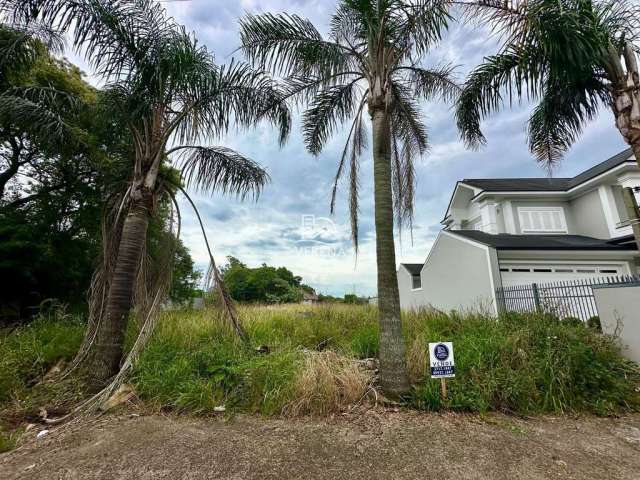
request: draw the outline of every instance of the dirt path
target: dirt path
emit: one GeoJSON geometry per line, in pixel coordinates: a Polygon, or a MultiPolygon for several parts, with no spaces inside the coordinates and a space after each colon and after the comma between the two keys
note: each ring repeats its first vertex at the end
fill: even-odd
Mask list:
{"type": "Polygon", "coordinates": [[[0,478],[59,479],[288,479],[491,479],[595,479],[636,480],[640,478],[640,414],[612,420],[590,417],[578,419],[548,417],[525,421],[504,416],[430,415],[407,412],[371,411],[362,416],[324,419],[285,420],[250,417],[238,417],[228,421],[175,416],[105,417],[77,430],[43,437],[34,445],[0,457],[0,478]]]}

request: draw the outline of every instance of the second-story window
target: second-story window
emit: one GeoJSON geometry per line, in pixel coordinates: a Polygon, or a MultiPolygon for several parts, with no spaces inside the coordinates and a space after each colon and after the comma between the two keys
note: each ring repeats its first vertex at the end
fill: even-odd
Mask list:
{"type": "Polygon", "coordinates": [[[520,228],[522,233],[568,233],[567,226],[563,207],[519,207],[518,212],[520,223],[520,228]]]}
{"type": "Polygon", "coordinates": [[[421,278],[420,274],[413,274],[412,277],[412,289],[420,289],[421,287],[421,278]]]}

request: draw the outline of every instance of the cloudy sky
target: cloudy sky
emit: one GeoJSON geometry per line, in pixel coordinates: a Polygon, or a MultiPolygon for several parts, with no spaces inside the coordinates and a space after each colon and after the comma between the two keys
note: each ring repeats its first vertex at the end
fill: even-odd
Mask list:
{"type": "MultiPolygon", "coordinates": [[[[259,126],[255,130],[212,141],[235,149],[259,162],[269,171],[272,181],[257,203],[244,203],[219,196],[195,196],[218,261],[222,263],[227,255],[234,255],[252,267],[264,263],[288,267],[320,292],[338,295],[355,291],[359,295],[375,295],[375,239],[373,225],[372,161],[366,154],[361,165],[361,250],[356,260],[350,242],[345,196],[340,196],[336,216],[329,216],[329,201],[332,180],[345,138],[343,134],[336,135],[321,155],[314,157],[306,152],[300,136],[298,116],[293,134],[285,147],[279,148],[276,134],[267,126],[259,126]]],[[[423,113],[430,132],[431,152],[416,164],[418,182],[413,243],[407,231],[397,240],[397,258],[399,262],[423,262],[436,236],[453,187],[458,179],[484,177],[543,176],[547,174],[535,162],[527,150],[524,129],[529,107],[525,105],[498,113],[482,125],[489,144],[479,152],[467,151],[459,140],[449,106],[435,103],[423,105],[423,113]]],[[[228,63],[238,45],[238,19],[246,12],[281,12],[296,13],[312,20],[320,31],[325,32],[335,3],[331,0],[190,0],[164,3],[169,12],[197,36],[215,55],[218,63],[228,63]]],[[[572,176],[622,150],[624,146],[613,125],[613,116],[604,110],[597,122],[591,125],[560,167],[554,172],[554,176],[572,176]]],[[[485,31],[454,25],[443,43],[426,60],[427,64],[457,64],[460,78],[496,47],[485,31]]],[[[199,267],[206,268],[208,257],[194,217],[184,201],[184,240],[199,267]]]]}

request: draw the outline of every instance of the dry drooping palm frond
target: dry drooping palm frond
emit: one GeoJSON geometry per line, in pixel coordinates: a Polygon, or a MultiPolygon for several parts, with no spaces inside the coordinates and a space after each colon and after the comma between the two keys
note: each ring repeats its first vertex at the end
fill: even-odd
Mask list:
{"type": "Polygon", "coordinates": [[[249,338],[238,316],[232,299],[227,290],[216,264],[200,214],[194,202],[185,190],[180,187],[179,189],[185,196],[192,207],[197,217],[205,243],[209,257],[209,265],[205,279],[205,283],[208,290],[215,288],[219,293],[225,312],[233,328],[244,343],[249,343],[249,338]]]}

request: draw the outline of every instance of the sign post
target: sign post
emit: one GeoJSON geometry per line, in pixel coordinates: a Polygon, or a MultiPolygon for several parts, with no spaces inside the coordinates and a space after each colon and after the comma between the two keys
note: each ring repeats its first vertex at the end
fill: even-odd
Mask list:
{"type": "Polygon", "coordinates": [[[441,378],[441,390],[442,398],[446,400],[447,392],[446,378],[455,378],[455,365],[452,342],[437,342],[435,343],[429,343],[430,364],[431,378],[441,378]]]}

